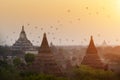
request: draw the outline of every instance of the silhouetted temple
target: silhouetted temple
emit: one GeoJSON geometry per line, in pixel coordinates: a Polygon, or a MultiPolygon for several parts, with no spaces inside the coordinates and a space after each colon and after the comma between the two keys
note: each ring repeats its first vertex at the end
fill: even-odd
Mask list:
{"type": "Polygon", "coordinates": [[[104,40],[101,46],[103,47],[103,48],[108,46],[105,40],[104,40]]]}
{"type": "Polygon", "coordinates": [[[24,30],[24,26],[22,26],[22,30],[18,39],[15,43],[14,45],[13,43],[12,50],[16,50],[29,51],[34,50],[34,48],[32,44],[27,38],[26,34],[24,30]]]}
{"type": "Polygon", "coordinates": [[[46,33],[44,33],[43,40],[41,45],[39,49],[39,53],[51,53],[51,49],[50,48],[47,40],[46,33]]]}
{"type": "Polygon", "coordinates": [[[61,70],[57,63],[56,62],[54,55],[51,50],[48,43],[47,38],[45,32],[43,38],[41,45],[40,49],[39,47],[39,52],[36,58],[31,67],[32,70],[36,72],[46,74],[57,75],[57,76],[61,75],[61,70]]]}
{"type": "Polygon", "coordinates": [[[104,64],[100,58],[98,54],[97,50],[94,44],[93,38],[91,35],[91,38],[90,43],[88,47],[85,55],[81,64],[89,66],[93,68],[100,69],[105,69],[105,65],[104,64]]]}

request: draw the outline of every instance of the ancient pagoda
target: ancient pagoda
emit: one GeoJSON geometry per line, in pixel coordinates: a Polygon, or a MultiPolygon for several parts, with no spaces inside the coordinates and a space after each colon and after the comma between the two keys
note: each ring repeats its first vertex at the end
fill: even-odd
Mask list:
{"type": "Polygon", "coordinates": [[[98,69],[105,69],[105,67],[103,66],[105,66],[101,59],[100,58],[98,54],[98,52],[94,44],[93,38],[91,35],[91,38],[90,43],[88,47],[85,55],[83,59],[81,64],[84,65],[90,66],[90,67],[98,69]]]}
{"type": "Polygon", "coordinates": [[[56,60],[53,53],[52,52],[50,48],[47,40],[46,33],[44,33],[43,39],[41,45],[39,49],[39,52],[37,56],[36,57],[36,58],[31,67],[32,70],[39,73],[47,74],[54,75],[58,76],[61,75],[61,70],[57,63],[56,64],[56,60]]]}
{"type": "Polygon", "coordinates": [[[107,47],[108,46],[105,40],[104,40],[101,46],[103,48],[107,47]]]}
{"type": "Polygon", "coordinates": [[[22,29],[19,37],[17,41],[13,44],[12,49],[13,50],[27,51],[30,51],[34,49],[34,48],[31,42],[30,43],[30,39],[29,41],[28,39],[25,32],[24,27],[23,25],[22,28],[22,29]]]}

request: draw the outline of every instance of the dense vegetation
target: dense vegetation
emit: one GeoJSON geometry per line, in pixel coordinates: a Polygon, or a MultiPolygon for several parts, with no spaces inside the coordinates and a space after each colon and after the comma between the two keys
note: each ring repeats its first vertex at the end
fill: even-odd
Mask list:
{"type": "Polygon", "coordinates": [[[14,66],[7,64],[7,62],[5,61],[0,61],[0,80],[120,80],[118,75],[110,71],[96,70],[86,66],[83,66],[83,65],[79,67],[73,69],[73,70],[70,76],[68,77],[69,76],[63,77],[56,77],[52,75],[39,74],[35,73],[25,70],[23,71],[22,69],[22,71],[18,69],[14,66]]]}
{"type": "Polygon", "coordinates": [[[25,56],[25,61],[26,61],[28,65],[32,64],[32,63],[35,59],[35,55],[30,53],[27,53],[25,56]]]}
{"type": "Polygon", "coordinates": [[[116,74],[111,71],[107,71],[94,69],[90,67],[82,65],[80,67],[73,70],[74,75],[73,73],[74,80],[120,80],[118,76],[118,74],[116,74]]]}
{"type": "Polygon", "coordinates": [[[61,77],[57,77],[50,75],[39,74],[27,71],[28,70],[22,71],[13,66],[6,63],[6,61],[0,61],[0,80],[66,80],[66,79],[61,77]]]}

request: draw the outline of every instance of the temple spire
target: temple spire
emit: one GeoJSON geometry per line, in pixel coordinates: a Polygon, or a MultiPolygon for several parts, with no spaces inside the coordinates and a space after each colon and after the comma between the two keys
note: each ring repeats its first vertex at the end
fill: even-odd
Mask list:
{"type": "Polygon", "coordinates": [[[46,34],[45,32],[43,36],[43,40],[41,46],[42,47],[49,48],[49,46],[46,34]]]}
{"type": "Polygon", "coordinates": [[[24,24],[22,27],[22,31],[24,31],[24,24]]]}
{"type": "Polygon", "coordinates": [[[87,51],[87,53],[97,53],[97,50],[94,43],[93,36],[91,36],[89,45],[87,51]]]}
{"type": "Polygon", "coordinates": [[[18,38],[23,39],[27,39],[26,32],[25,34],[24,26],[22,26],[22,30],[20,34],[20,37],[18,38]]]}
{"type": "Polygon", "coordinates": [[[43,38],[39,51],[39,53],[44,52],[50,52],[51,51],[49,46],[46,33],[44,33],[43,38]]]}

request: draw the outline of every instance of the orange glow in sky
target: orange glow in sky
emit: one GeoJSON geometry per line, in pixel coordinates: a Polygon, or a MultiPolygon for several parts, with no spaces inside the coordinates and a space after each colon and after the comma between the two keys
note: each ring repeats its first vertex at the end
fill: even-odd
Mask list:
{"type": "Polygon", "coordinates": [[[105,39],[107,43],[111,45],[119,45],[120,43],[120,16],[120,0],[0,0],[0,44],[4,44],[11,45],[18,39],[19,34],[21,30],[21,26],[24,25],[26,30],[27,36],[32,42],[35,45],[40,45],[40,41],[42,40],[42,36],[45,31],[48,35],[49,42],[53,42],[53,44],[58,45],[80,45],[85,44],[86,46],[89,42],[89,39],[90,35],[93,35],[96,44],[102,44],[102,43],[105,39]],[[61,42],[59,41],[61,38],[61,42]],[[43,30],[40,29],[43,28],[43,30]],[[53,28],[50,27],[52,26],[53,28]]]}

